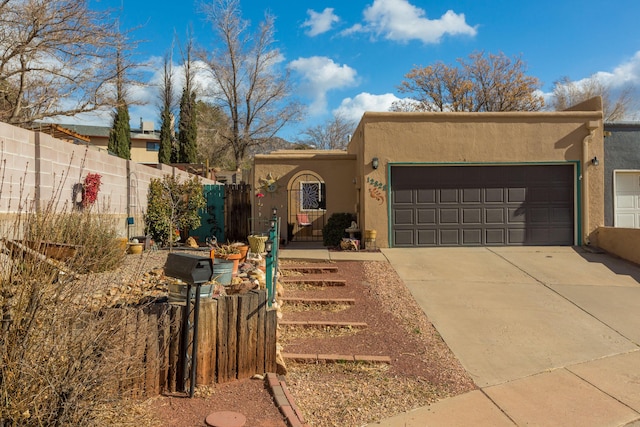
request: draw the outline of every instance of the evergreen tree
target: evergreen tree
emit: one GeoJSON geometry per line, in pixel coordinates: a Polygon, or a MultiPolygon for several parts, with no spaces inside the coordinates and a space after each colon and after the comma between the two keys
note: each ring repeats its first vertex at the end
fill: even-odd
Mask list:
{"type": "Polygon", "coordinates": [[[109,135],[108,150],[119,157],[129,160],[131,157],[131,137],[128,106],[124,103],[121,104],[114,113],[113,124],[109,135]]]}
{"type": "Polygon", "coordinates": [[[174,139],[174,126],[172,109],[174,108],[173,81],[172,60],[170,55],[166,55],[164,59],[164,76],[160,91],[161,105],[160,109],[161,117],[160,140],[160,144],[158,156],[158,161],[164,164],[168,164],[175,161],[174,139]]]}
{"type": "Polygon", "coordinates": [[[119,157],[130,160],[131,156],[131,143],[130,118],[127,103],[125,97],[125,75],[126,67],[125,58],[123,53],[121,40],[119,40],[116,49],[116,110],[114,114],[112,127],[110,131],[108,145],[108,150],[119,157]]]}
{"type": "Polygon", "coordinates": [[[190,36],[183,52],[185,82],[180,103],[180,117],[178,127],[178,136],[177,159],[179,163],[195,163],[197,159],[197,123],[196,100],[196,94],[194,88],[195,71],[192,67],[192,56],[194,47],[193,42],[193,38],[190,36]]]}
{"type": "Polygon", "coordinates": [[[160,144],[158,156],[158,160],[160,163],[167,164],[171,163],[172,159],[171,159],[173,143],[172,115],[169,109],[165,108],[162,112],[161,117],[160,140],[160,144]]]}
{"type": "Polygon", "coordinates": [[[180,115],[178,141],[178,160],[182,163],[195,163],[197,159],[197,125],[196,102],[196,96],[194,92],[184,89],[180,104],[180,115]]]}

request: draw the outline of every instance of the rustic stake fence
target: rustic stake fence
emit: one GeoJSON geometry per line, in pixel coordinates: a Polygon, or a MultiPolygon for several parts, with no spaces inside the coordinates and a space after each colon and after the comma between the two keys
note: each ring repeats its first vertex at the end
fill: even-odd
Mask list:
{"type": "MultiPolygon", "coordinates": [[[[201,300],[199,316],[196,385],[208,385],[242,379],[267,372],[276,372],[276,329],[277,325],[276,310],[268,309],[266,290],[261,290],[239,295],[225,296],[210,300],[201,300]]],[[[184,391],[179,389],[183,373],[181,359],[184,355],[182,337],[184,305],[161,303],[138,308],[117,309],[123,311],[124,327],[120,329],[122,347],[120,351],[124,361],[120,374],[120,389],[122,394],[137,398],[184,391]]]]}

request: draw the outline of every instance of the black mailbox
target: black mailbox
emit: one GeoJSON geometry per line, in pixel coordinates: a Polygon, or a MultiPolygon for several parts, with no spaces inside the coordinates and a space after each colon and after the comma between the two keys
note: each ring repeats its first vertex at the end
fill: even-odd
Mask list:
{"type": "Polygon", "coordinates": [[[165,275],[179,279],[187,283],[195,284],[199,284],[207,282],[211,280],[213,273],[213,259],[192,254],[170,253],[167,258],[165,266],[165,275]]]}

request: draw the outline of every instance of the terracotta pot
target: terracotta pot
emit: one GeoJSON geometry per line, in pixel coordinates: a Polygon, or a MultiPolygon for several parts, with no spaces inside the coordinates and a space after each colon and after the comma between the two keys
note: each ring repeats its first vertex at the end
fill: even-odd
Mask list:
{"type": "Polygon", "coordinates": [[[240,262],[245,262],[250,246],[247,244],[234,244],[233,246],[240,250],[240,256],[241,254],[240,262]]]}

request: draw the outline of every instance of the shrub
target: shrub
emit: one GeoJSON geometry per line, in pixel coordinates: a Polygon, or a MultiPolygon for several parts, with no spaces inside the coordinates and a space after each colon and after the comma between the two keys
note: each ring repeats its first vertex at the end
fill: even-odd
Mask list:
{"type": "Polygon", "coordinates": [[[166,175],[161,179],[152,179],[149,187],[147,211],[144,217],[145,225],[145,233],[164,246],[174,243],[177,230],[190,230],[199,227],[201,223],[199,210],[205,207],[206,201],[204,197],[203,188],[199,178],[195,176],[183,182],[177,177],[166,175]]]}
{"type": "Polygon", "coordinates": [[[324,246],[330,246],[332,247],[339,246],[341,240],[345,234],[345,229],[350,227],[352,222],[356,220],[355,214],[349,213],[334,213],[329,218],[323,229],[323,242],[324,246]]]}
{"type": "Polygon", "coordinates": [[[45,211],[20,213],[14,224],[13,238],[5,241],[8,251],[0,254],[0,390],[0,426],[85,426],[103,424],[114,402],[118,401],[117,392],[127,362],[118,349],[122,348],[121,335],[124,325],[123,316],[115,311],[93,310],[89,308],[96,289],[92,274],[76,275],[81,270],[102,270],[114,266],[123,255],[122,247],[117,250],[113,222],[99,215],[86,212],[61,212],[45,211]],[[82,244],[76,255],[65,262],[66,268],[57,262],[37,255],[35,251],[22,251],[14,242],[19,239],[35,247],[44,242],[82,244]],[[60,268],[70,274],[62,274],[60,268]]]}

